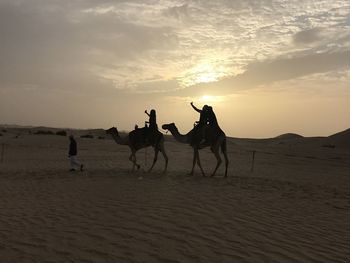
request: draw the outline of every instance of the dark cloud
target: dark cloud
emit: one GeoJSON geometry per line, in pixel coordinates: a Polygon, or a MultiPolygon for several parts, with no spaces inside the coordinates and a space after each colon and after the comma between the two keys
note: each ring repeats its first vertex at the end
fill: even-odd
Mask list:
{"type": "Polygon", "coordinates": [[[236,81],[250,85],[258,85],[271,83],[277,81],[286,80],[316,73],[321,73],[338,69],[345,67],[350,67],[350,50],[326,53],[317,53],[301,56],[297,56],[290,58],[282,58],[271,61],[267,61],[259,63],[255,63],[247,67],[246,72],[234,78],[236,81]]]}
{"type": "MultiPolygon", "coordinates": [[[[68,87],[73,90],[95,85],[100,82],[101,72],[96,72],[96,68],[102,69],[112,69],[131,61],[136,60],[153,50],[161,51],[174,48],[177,44],[177,38],[170,27],[139,25],[123,20],[116,14],[108,13],[102,16],[84,12],[85,9],[111,4],[121,3],[126,1],[79,1],[69,4],[70,1],[6,1],[0,3],[0,33],[1,37],[0,46],[0,86],[13,86],[33,85],[48,89],[68,87]]],[[[97,85],[95,89],[101,89],[97,85]]]]}
{"type": "Polygon", "coordinates": [[[309,29],[301,31],[295,34],[293,37],[294,42],[298,44],[307,44],[316,42],[320,40],[322,40],[322,29],[320,28],[311,28],[313,29],[309,29]]]}
{"type": "Polygon", "coordinates": [[[294,57],[290,58],[280,58],[249,64],[245,72],[234,77],[226,78],[217,82],[204,84],[199,84],[182,90],[180,94],[187,96],[195,94],[210,94],[217,95],[228,94],[243,90],[259,87],[261,85],[271,84],[275,82],[293,79],[317,73],[324,73],[329,71],[333,71],[350,68],[350,50],[344,50],[344,51],[324,53],[317,53],[305,55],[300,55],[294,54],[294,57]]]}

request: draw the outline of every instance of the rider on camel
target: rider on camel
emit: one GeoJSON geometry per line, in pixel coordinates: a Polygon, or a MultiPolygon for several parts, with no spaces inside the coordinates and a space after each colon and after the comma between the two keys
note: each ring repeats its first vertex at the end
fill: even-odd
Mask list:
{"type": "Polygon", "coordinates": [[[149,117],[149,121],[145,123],[147,124],[148,123],[149,125],[147,130],[147,134],[146,138],[149,139],[155,137],[151,135],[155,135],[158,130],[158,128],[156,120],[156,112],[153,108],[150,112],[149,114],[147,111],[148,110],[145,110],[145,114],[149,117]]]}

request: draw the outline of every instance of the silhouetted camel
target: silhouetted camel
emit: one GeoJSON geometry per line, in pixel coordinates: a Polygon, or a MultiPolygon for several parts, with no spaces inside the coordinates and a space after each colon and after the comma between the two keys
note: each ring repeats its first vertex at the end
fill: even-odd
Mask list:
{"type": "Polygon", "coordinates": [[[168,163],[168,158],[165,151],[164,146],[164,137],[162,133],[158,131],[155,133],[148,134],[146,129],[149,129],[146,127],[142,128],[138,128],[130,132],[126,137],[122,138],[119,135],[117,128],[113,127],[105,131],[107,134],[111,134],[116,143],[122,145],[126,145],[130,147],[131,153],[129,159],[133,164],[133,172],[136,166],[139,170],[140,166],[136,161],[136,152],[140,149],[150,146],[154,147],[155,153],[152,165],[148,171],[149,172],[152,170],[157,160],[158,154],[160,150],[164,157],[165,161],[165,165],[164,172],[166,172],[168,163]]]}
{"type": "Polygon", "coordinates": [[[200,132],[194,132],[194,129],[184,135],[180,134],[177,128],[174,123],[162,125],[162,128],[171,132],[173,136],[177,141],[181,143],[190,144],[194,151],[192,170],[191,170],[190,174],[193,175],[194,171],[194,167],[197,162],[204,177],[205,174],[201,165],[199,155],[199,150],[204,148],[210,146],[211,150],[214,154],[217,160],[217,164],[211,176],[214,176],[216,172],[222,161],[219,152],[220,146],[225,159],[225,177],[227,177],[228,161],[226,145],[226,136],[224,132],[220,128],[217,124],[210,125],[206,125],[200,129],[204,129],[204,133],[200,132]],[[205,141],[202,143],[200,143],[202,139],[202,134],[205,134],[205,141]]]}

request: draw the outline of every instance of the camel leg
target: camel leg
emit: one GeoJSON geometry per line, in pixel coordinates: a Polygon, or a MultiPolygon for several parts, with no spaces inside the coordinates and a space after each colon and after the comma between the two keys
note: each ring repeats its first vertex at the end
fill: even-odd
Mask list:
{"type": "Polygon", "coordinates": [[[225,172],[224,176],[225,178],[227,177],[228,169],[229,160],[228,159],[227,152],[226,137],[224,137],[221,143],[221,150],[224,156],[225,162],[225,172]]]}
{"type": "Polygon", "coordinates": [[[168,159],[167,155],[165,151],[164,143],[161,143],[160,145],[161,153],[162,153],[165,160],[165,167],[163,173],[166,173],[168,164],[168,159]]]}
{"type": "Polygon", "coordinates": [[[202,176],[205,177],[205,174],[203,169],[201,165],[199,154],[198,148],[197,150],[197,155],[196,153],[197,157],[197,163],[200,168],[201,172],[202,172],[202,176]]]}
{"type": "Polygon", "coordinates": [[[194,173],[194,168],[197,160],[196,151],[194,147],[193,150],[194,148],[193,158],[193,162],[191,172],[188,174],[193,175],[194,173]]]}
{"type": "Polygon", "coordinates": [[[136,155],[134,155],[134,162],[136,166],[137,170],[139,170],[141,166],[138,164],[137,163],[136,159],[136,155]]]}
{"type": "Polygon", "coordinates": [[[212,177],[214,176],[218,168],[222,162],[222,160],[220,156],[219,151],[217,148],[214,152],[214,154],[217,160],[217,164],[211,176],[212,177]]]}
{"type": "Polygon", "coordinates": [[[227,177],[228,167],[228,163],[229,163],[227,155],[227,154],[226,150],[225,152],[223,152],[225,160],[225,177],[227,177]]]}
{"type": "Polygon", "coordinates": [[[129,162],[130,160],[133,164],[132,170],[133,172],[135,168],[135,164],[133,160],[133,153],[131,153],[131,155],[129,157],[129,162]]]}
{"type": "Polygon", "coordinates": [[[159,149],[157,147],[153,148],[155,149],[155,153],[154,158],[152,165],[148,171],[148,173],[149,171],[150,173],[153,168],[157,160],[158,156],[159,149]]]}
{"type": "Polygon", "coordinates": [[[140,165],[138,163],[137,165],[136,156],[136,151],[132,150],[132,152],[129,158],[129,159],[133,164],[132,172],[134,172],[135,168],[136,165],[137,169],[138,170],[140,169],[140,165]]]}
{"type": "Polygon", "coordinates": [[[215,168],[211,176],[212,177],[214,176],[219,166],[221,165],[222,161],[222,160],[219,153],[219,147],[221,143],[220,141],[218,142],[213,146],[212,146],[211,150],[214,154],[217,160],[217,163],[215,168]]]}

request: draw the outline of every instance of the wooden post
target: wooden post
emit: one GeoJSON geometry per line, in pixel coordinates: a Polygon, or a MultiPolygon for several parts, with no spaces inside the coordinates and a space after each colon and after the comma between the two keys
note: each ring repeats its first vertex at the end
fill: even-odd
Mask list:
{"type": "Polygon", "coordinates": [[[254,149],[253,151],[252,154],[253,152],[252,159],[251,167],[251,171],[252,173],[254,169],[255,155],[256,151],[254,149]]]}
{"type": "MultiPolygon", "coordinates": [[[[147,166],[147,148],[149,147],[145,147],[145,169],[147,166]]],[[[145,125],[146,129],[148,129],[147,126],[147,121],[145,121],[145,125]]],[[[146,138],[147,141],[149,138],[146,138]]]]}
{"type": "Polygon", "coordinates": [[[4,155],[5,145],[6,144],[2,143],[1,157],[1,163],[2,163],[4,159],[4,155]]]}
{"type": "Polygon", "coordinates": [[[145,147],[145,167],[147,167],[147,147],[145,147]]]}

